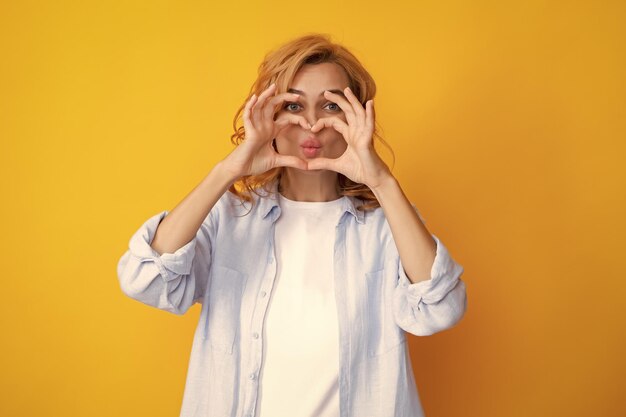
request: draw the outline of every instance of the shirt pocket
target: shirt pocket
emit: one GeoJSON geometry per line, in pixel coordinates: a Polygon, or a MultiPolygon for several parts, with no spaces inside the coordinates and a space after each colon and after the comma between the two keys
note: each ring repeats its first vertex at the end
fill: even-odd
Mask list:
{"type": "Polygon", "coordinates": [[[366,330],[368,345],[368,356],[371,357],[377,356],[385,353],[405,342],[406,338],[404,331],[394,321],[391,303],[391,294],[385,295],[385,268],[371,271],[366,273],[367,293],[367,317],[366,330]]]}
{"type": "Polygon", "coordinates": [[[214,265],[211,271],[207,305],[208,317],[204,327],[203,337],[210,343],[212,349],[228,354],[232,354],[234,344],[240,325],[241,306],[243,294],[247,278],[246,274],[227,266],[214,265]]]}

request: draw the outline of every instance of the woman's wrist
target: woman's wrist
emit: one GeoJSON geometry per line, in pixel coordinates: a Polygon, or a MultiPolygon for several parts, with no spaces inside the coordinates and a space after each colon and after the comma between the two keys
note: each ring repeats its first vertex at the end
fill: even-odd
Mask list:
{"type": "Polygon", "coordinates": [[[224,161],[220,161],[215,164],[213,168],[209,174],[217,179],[221,183],[228,186],[225,188],[228,188],[241,177],[241,176],[227,166],[224,161]]]}
{"type": "Polygon", "coordinates": [[[379,176],[378,176],[376,180],[370,182],[368,186],[377,197],[377,199],[379,194],[380,194],[390,187],[397,186],[397,180],[390,171],[387,171],[379,176]]]}

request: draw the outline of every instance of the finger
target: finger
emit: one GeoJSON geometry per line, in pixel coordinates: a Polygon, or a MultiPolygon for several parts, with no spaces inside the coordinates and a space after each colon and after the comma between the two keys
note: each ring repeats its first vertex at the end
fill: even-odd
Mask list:
{"type": "Polygon", "coordinates": [[[320,158],[315,158],[308,161],[307,166],[307,170],[318,170],[322,169],[326,170],[330,170],[338,172],[341,165],[338,159],[319,157],[320,158]]]}
{"type": "Polygon", "coordinates": [[[259,103],[264,103],[267,98],[274,93],[274,92],[276,88],[276,84],[272,83],[260,94],[259,99],[259,103]]]}
{"type": "Polygon", "coordinates": [[[255,110],[256,109],[261,107],[263,102],[267,96],[267,95],[271,94],[271,90],[275,89],[274,88],[273,85],[269,85],[271,86],[265,89],[265,90],[261,92],[261,94],[257,96],[256,102],[254,104],[251,109],[251,113],[253,114],[255,110]]]}
{"type": "Polygon", "coordinates": [[[276,110],[276,106],[284,101],[288,100],[297,101],[300,96],[296,94],[292,93],[281,93],[269,99],[267,104],[264,110],[264,117],[266,120],[270,118],[276,110]]]}
{"type": "Polygon", "coordinates": [[[348,133],[348,125],[344,121],[334,116],[331,117],[321,118],[317,120],[315,124],[311,128],[311,132],[315,133],[325,127],[332,127],[340,133],[347,139],[348,133]]]}
{"type": "Polygon", "coordinates": [[[354,109],[352,105],[346,98],[341,95],[328,91],[324,91],[324,96],[328,99],[336,103],[343,111],[349,124],[354,124],[356,121],[356,117],[354,109]]]}
{"type": "Polygon", "coordinates": [[[250,118],[251,109],[254,104],[255,103],[257,98],[256,94],[253,94],[247,102],[244,108],[243,119],[244,124],[244,128],[246,131],[250,131],[254,126],[250,118]]]}
{"type": "Polygon", "coordinates": [[[307,170],[307,162],[299,158],[294,156],[277,154],[275,161],[277,167],[282,166],[291,167],[303,170],[307,170]]]}
{"type": "Polygon", "coordinates": [[[349,102],[351,103],[356,114],[358,118],[364,122],[365,120],[365,111],[362,105],[356,96],[349,87],[344,88],[344,93],[349,102]]]}
{"type": "Polygon", "coordinates": [[[274,136],[281,131],[286,127],[290,125],[298,125],[307,130],[309,130],[311,127],[307,120],[301,116],[292,115],[288,115],[275,122],[278,129],[274,134],[274,136]]]}
{"type": "Polygon", "coordinates": [[[366,118],[365,125],[367,129],[373,131],[374,125],[375,116],[374,112],[374,108],[373,106],[374,104],[372,99],[371,99],[366,102],[366,118]]]}
{"type": "Polygon", "coordinates": [[[269,96],[275,91],[276,85],[274,82],[269,87],[264,90],[259,97],[256,104],[252,107],[252,118],[254,122],[259,122],[263,114],[263,110],[266,101],[269,96]]]}

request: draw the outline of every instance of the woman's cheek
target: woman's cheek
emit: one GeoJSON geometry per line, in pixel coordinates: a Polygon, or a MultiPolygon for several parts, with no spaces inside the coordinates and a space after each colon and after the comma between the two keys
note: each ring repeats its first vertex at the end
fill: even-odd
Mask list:
{"type": "Polygon", "coordinates": [[[332,147],[333,151],[332,153],[333,153],[332,157],[337,158],[341,156],[345,151],[347,148],[347,143],[343,138],[341,135],[340,138],[336,139],[336,140],[332,147]]]}

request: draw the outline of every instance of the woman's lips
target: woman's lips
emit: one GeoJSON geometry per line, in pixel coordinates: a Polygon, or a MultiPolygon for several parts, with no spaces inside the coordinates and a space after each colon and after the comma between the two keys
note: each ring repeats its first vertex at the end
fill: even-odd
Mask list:
{"type": "Polygon", "coordinates": [[[320,151],[321,145],[320,141],[316,139],[312,138],[310,138],[306,140],[300,145],[303,151],[303,154],[307,157],[314,157],[318,155],[320,151]]]}

